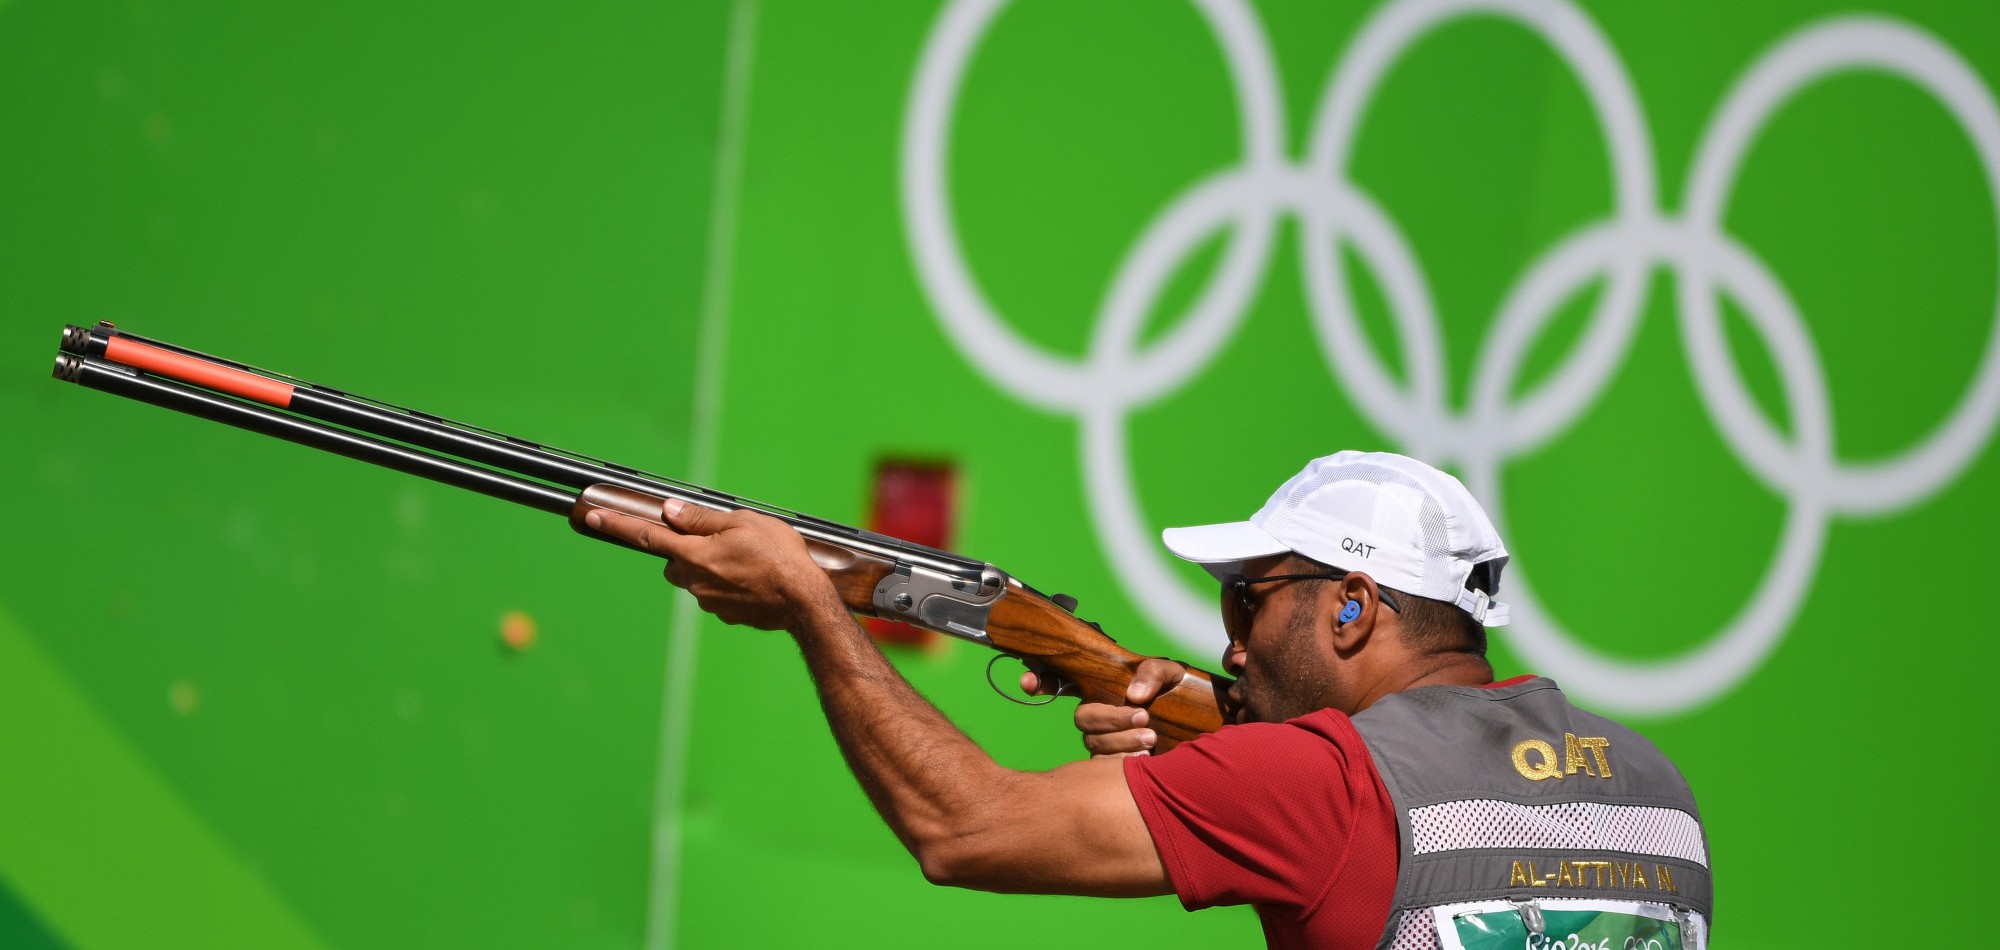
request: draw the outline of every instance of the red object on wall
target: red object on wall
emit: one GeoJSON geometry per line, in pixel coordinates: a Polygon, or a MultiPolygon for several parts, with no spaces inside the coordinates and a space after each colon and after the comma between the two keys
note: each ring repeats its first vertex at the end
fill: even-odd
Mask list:
{"type": "MultiPolygon", "coordinates": [[[[954,518],[955,469],[947,464],[885,460],[876,467],[869,530],[926,546],[949,549],[954,518]]],[[[930,646],[939,642],[939,634],[902,622],[869,617],[865,624],[878,642],[912,646],[930,646]]]]}

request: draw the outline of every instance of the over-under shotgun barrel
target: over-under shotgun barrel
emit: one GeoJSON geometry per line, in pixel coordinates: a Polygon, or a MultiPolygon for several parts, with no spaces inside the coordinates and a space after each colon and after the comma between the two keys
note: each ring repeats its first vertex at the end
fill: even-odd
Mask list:
{"type": "Polygon", "coordinates": [[[62,342],[63,351],[91,360],[118,364],[386,439],[393,440],[579,491],[594,484],[609,484],[723,510],[751,508],[787,521],[808,537],[923,561],[928,567],[976,581],[985,565],[976,560],[663,476],[410,409],[353,395],[333,388],[124,332],[102,323],[93,328],[65,327],[62,342]]]}

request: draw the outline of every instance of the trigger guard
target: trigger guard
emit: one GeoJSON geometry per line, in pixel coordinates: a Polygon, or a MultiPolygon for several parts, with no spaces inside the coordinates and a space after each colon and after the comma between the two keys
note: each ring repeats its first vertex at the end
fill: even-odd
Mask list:
{"type": "Polygon", "coordinates": [[[1009,655],[1005,654],[995,654],[990,658],[986,668],[986,679],[990,688],[1003,698],[1016,704],[1031,707],[1043,706],[1055,701],[1070,685],[1057,678],[1057,687],[1050,695],[1038,702],[1020,699],[1004,690],[993,680],[992,669],[995,663],[1009,655]]]}

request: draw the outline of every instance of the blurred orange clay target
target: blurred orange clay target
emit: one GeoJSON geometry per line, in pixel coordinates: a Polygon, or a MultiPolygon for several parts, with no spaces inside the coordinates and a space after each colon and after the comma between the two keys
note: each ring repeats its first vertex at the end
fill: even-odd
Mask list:
{"type": "Polygon", "coordinates": [[[537,627],[533,618],[524,612],[514,609],[504,614],[501,620],[500,631],[503,643],[510,649],[516,652],[523,652],[533,645],[537,637],[537,627]]]}

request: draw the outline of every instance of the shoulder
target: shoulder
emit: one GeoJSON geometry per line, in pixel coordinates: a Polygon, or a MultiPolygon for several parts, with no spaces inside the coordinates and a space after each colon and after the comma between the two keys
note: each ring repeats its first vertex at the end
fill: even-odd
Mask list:
{"type": "Polygon", "coordinates": [[[1215,732],[1197,737],[1176,747],[1173,756],[1187,750],[1200,750],[1203,755],[1240,755],[1282,751],[1310,751],[1355,744],[1361,739],[1352,719],[1337,710],[1323,709],[1283,722],[1257,722],[1229,725],[1215,732]]]}
{"type": "Polygon", "coordinates": [[[1261,787],[1280,794],[1300,787],[1300,779],[1319,785],[1373,784],[1375,772],[1367,745],[1348,716],[1332,710],[1323,710],[1281,723],[1250,723],[1230,726],[1179,745],[1170,754],[1132,757],[1126,762],[1128,784],[1170,788],[1207,783],[1220,783],[1238,795],[1256,795],[1261,787]]]}
{"type": "Polygon", "coordinates": [[[1392,885],[1397,824],[1392,803],[1363,741],[1346,715],[1326,710],[1285,722],[1235,725],[1181,744],[1162,756],[1132,756],[1124,760],[1128,786],[1179,895],[1189,909],[1220,904],[1254,903],[1299,909],[1314,907],[1333,881],[1362,855],[1370,868],[1387,867],[1392,885]]]}

